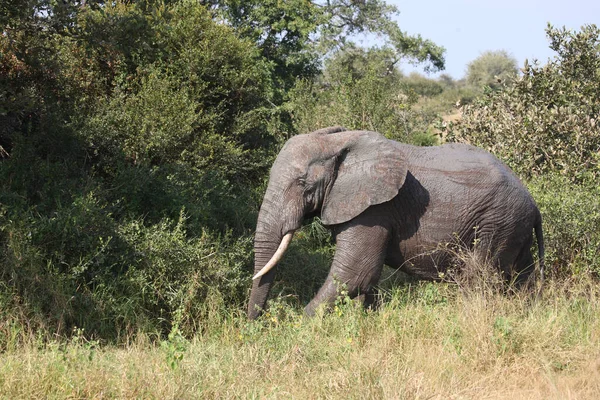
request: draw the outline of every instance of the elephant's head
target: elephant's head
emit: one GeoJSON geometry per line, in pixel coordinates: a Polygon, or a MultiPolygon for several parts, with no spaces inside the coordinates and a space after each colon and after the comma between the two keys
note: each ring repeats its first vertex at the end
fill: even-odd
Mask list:
{"type": "Polygon", "coordinates": [[[325,225],[339,224],[351,220],[372,205],[383,203],[395,197],[405,180],[407,169],[402,153],[395,142],[389,140],[377,133],[364,131],[346,131],[340,127],[332,127],[293,137],[283,147],[271,169],[269,182],[259,214],[255,238],[255,274],[248,307],[248,317],[255,319],[265,307],[267,296],[274,277],[273,267],[281,258],[291,240],[294,231],[300,228],[305,217],[319,215],[325,225]]]}

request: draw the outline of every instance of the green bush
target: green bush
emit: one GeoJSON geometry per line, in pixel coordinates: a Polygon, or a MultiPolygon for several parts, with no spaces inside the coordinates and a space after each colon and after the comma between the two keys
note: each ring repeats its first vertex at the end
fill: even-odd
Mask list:
{"type": "Polygon", "coordinates": [[[404,84],[408,90],[413,92],[420,96],[429,97],[433,97],[441,94],[445,90],[442,84],[436,80],[432,79],[428,79],[420,74],[413,72],[407,77],[402,80],[404,84]]]}
{"type": "Polygon", "coordinates": [[[562,278],[589,273],[599,276],[600,272],[600,188],[596,182],[574,183],[564,176],[556,174],[550,174],[543,177],[538,177],[529,182],[529,188],[539,207],[543,217],[543,227],[546,252],[546,260],[547,270],[550,276],[558,276],[562,278]]]}
{"type": "MultiPolygon", "coordinates": [[[[160,335],[168,333],[175,321],[183,332],[190,334],[202,328],[203,321],[213,304],[226,304],[230,307],[242,307],[249,284],[252,241],[249,235],[233,237],[230,233],[219,235],[205,231],[201,235],[190,238],[185,229],[186,220],[183,212],[178,220],[164,219],[151,226],[140,219],[117,225],[102,213],[92,197],[70,207],[68,216],[42,220],[36,218],[9,220],[4,210],[1,215],[0,248],[0,302],[9,309],[20,310],[9,314],[22,316],[14,322],[31,329],[23,334],[42,333],[64,335],[76,327],[84,329],[87,334],[107,340],[124,339],[128,335],[144,332],[160,335]]],[[[0,348],[7,344],[0,342],[0,348]]]]}
{"type": "Polygon", "coordinates": [[[426,145],[432,145],[438,141],[431,128],[431,124],[439,118],[436,113],[415,108],[418,96],[414,91],[408,90],[398,77],[391,75],[380,76],[375,68],[367,69],[364,75],[356,79],[349,75],[334,85],[326,84],[316,84],[309,82],[302,82],[291,92],[291,102],[287,105],[293,118],[296,129],[300,132],[305,133],[327,126],[342,125],[349,129],[365,129],[379,132],[390,138],[404,142],[426,145]]]}
{"type": "Polygon", "coordinates": [[[15,334],[69,335],[75,327],[84,329],[87,334],[110,341],[137,331],[167,334],[174,323],[186,335],[200,329],[212,303],[241,308],[250,282],[251,234],[258,208],[257,190],[272,159],[278,115],[273,106],[272,68],[252,42],[240,39],[230,27],[216,22],[205,7],[194,1],[146,3],[116,2],[99,6],[76,7],[63,22],[49,5],[48,14],[20,23],[12,21],[10,35],[0,35],[0,291],[0,318],[11,323],[0,323],[0,348],[15,334]]]}
{"type": "MultiPolygon", "coordinates": [[[[253,180],[261,177],[267,166],[264,150],[274,143],[269,118],[277,118],[277,111],[271,110],[273,84],[271,80],[271,68],[250,41],[240,40],[229,27],[214,22],[209,11],[195,1],[180,1],[168,6],[158,6],[145,12],[138,6],[119,3],[99,10],[89,10],[80,16],[83,40],[64,46],[62,52],[64,59],[78,59],[82,54],[91,53],[88,72],[111,93],[108,97],[95,96],[97,103],[91,108],[89,116],[79,114],[73,121],[74,128],[86,144],[100,154],[114,155],[120,152],[133,163],[155,165],[182,162],[204,169],[217,169],[233,176],[244,176],[253,180]],[[109,55],[111,69],[101,68],[109,55]],[[141,27],[133,28],[127,24],[133,20],[141,27]]],[[[71,61],[68,65],[77,68],[79,63],[71,61]]]]}
{"type": "Polygon", "coordinates": [[[470,105],[463,108],[463,117],[458,123],[450,125],[448,137],[452,140],[465,141],[487,148],[504,160],[524,178],[557,172],[576,182],[600,178],[600,133],[597,121],[600,110],[600,30],[594,25],[583,26],[579,33],[548,27],[547,32],[551,43],[550,47],[559,54],[545,66],[526,63],[522,71],[523,75],[515,80],[513,84],[498,92],[490,92],[470,105]]]}

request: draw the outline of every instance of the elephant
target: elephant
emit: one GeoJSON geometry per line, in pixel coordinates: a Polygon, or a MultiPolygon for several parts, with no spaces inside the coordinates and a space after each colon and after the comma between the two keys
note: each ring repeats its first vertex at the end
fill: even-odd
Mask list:
{"type": "Polygon", "coordinates": [[[340,284],[344,284],[350,297],[372,293],[379,280],[384,264],[420,279],[439,280],[441,275],[452,263],[452,254],[440,244],[453,243],[466,246],[493,263],[507,280],[525,281],[535,269],[531,250],[534,231],[536,236],[540,273],[543,269],[544,251],[541,214],[533,198],[517,176],[503,163],[487,151],[467,144],[452,143],[428,147],[421,147],[400,143],[375,132],[360,130],[350,131],[340,127],[330,127],[292,137],[285,143],[272,166],[266,191],[258,216],[254,242],[255,261],[253,282],[248,305],[248,318],[255,319],[263,312],[274,277],[274,266],[281,260],[294,235],[305,219],[320,216],[322,223],[332,231],[336,247],[331,267],[325,282],[304,310],[307,315],[313,315],[320,304],[332,305],[337,297],[340,284]]]}

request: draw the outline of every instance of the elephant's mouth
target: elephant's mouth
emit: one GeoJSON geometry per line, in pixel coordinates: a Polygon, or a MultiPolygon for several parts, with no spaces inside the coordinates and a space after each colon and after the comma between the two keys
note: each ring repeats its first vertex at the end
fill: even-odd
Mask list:
{"type": "Polygon", "coordinates": [[[265,265],[262,269],[255,274],[252,279],[254,280],[261,277],[267,273],[280,261],[288,247],[293,237],[294,232],[293,230],[286,233],[282,239],[276,251],[271,258],[265,265]]]}
{"type": "Polygon", "coordinates": [[[321,208],[319,208],[315,210],[307,213],[305,214],[304,221],[305,223],[310,222],[313,218],[318,217],[320,217],[321,213],[321,208]]]}

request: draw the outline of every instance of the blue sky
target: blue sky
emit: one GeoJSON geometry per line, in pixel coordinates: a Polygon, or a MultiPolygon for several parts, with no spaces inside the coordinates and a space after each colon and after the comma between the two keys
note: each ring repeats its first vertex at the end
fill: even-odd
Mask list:
{"type": "MultiPolygon", "coordinates": [[[[600,0],[419,0],[387,0],[387,4],[393,4],[399,9],[400,15],[396,17],[402,30],[412,34],[419,34],[446,48],[446,72],[457,80],[464,76],[467,64],[486,50],[505,50],[517,59],[519,67],[523,65],[525,59],[537,59],[544,64],[549,57],[554,57],[554,52],[549,49],[545,31],[548,21],[555,26],[578,30],[582,25],[594,23],[600,26],[600,0]]],[[[415,70],[405,63],[400,68],[406,72],[415,70]]],[[[422,67],[417,67],[417,71],[422,71],[422,67]]]]}

